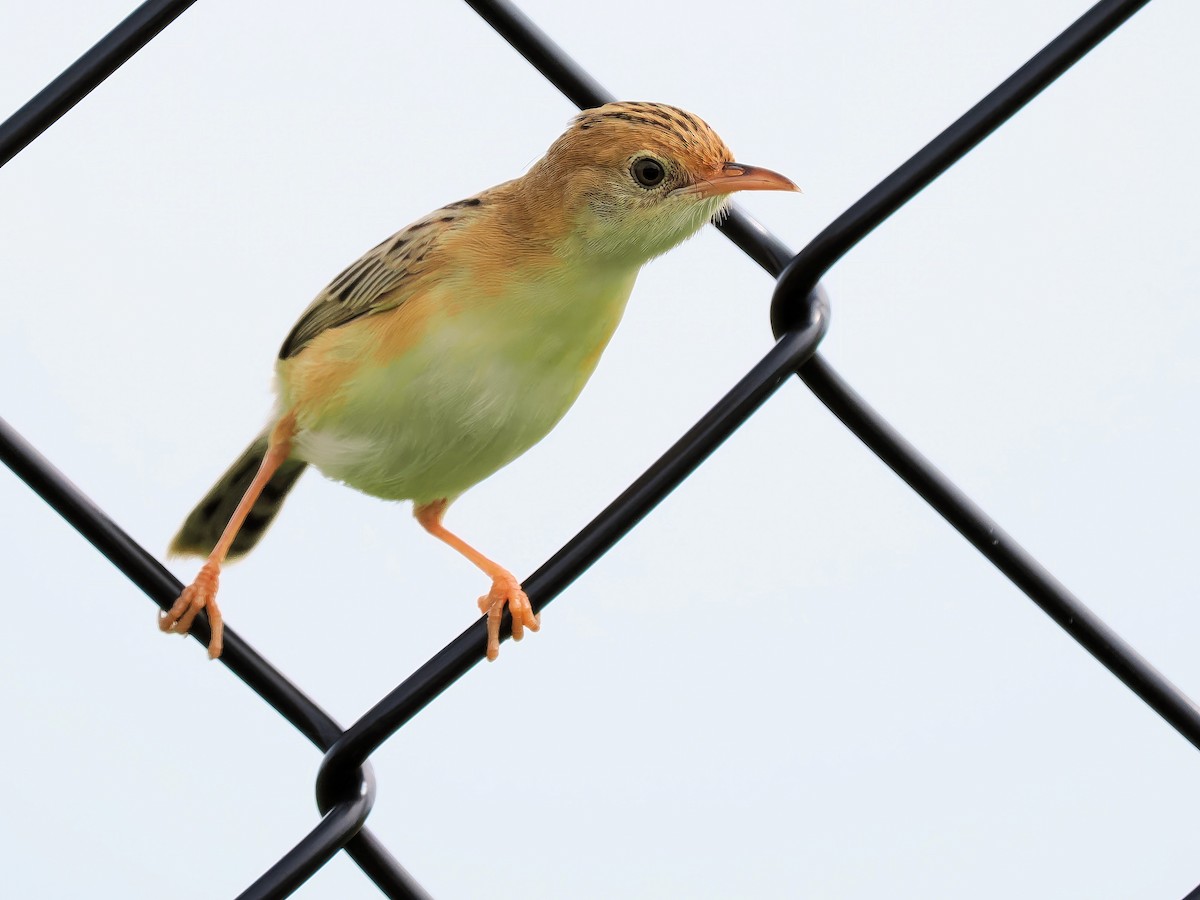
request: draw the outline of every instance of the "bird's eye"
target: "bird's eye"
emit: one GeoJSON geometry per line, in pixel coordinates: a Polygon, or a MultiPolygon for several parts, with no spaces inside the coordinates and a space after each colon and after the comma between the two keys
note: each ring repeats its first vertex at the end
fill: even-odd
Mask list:
{"type": "Polygon", "coordinates": [[[635,180],[644,187],[651,188],[660,184],[663,180],[666,173],[662,164],[653,158],[647,157],[641,157],[634,161],[630,171],[635,180]]]}

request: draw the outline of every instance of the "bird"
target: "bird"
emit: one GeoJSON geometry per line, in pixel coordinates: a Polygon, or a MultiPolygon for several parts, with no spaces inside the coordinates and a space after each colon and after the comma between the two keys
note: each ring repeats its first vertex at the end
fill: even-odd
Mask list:
{"type": "Polygon", "coordinates": [[[170,554],[207,557],[195,578],[158,620],[161,631],[186,634],[202,610],[210,623],[209,658],[221,656],[224,622],[216,601],[222,566],[255,547],[306,467],[378,499],[411,501],[418,524],[481,569],[492,585],[477,603],[487,618],[487,659],[497,659],[504,611],[510,611],[514,640],[541,626],[518,579],[443,525],[446,510],[455,499],[535,445],[558,423],[579,395],[617,327],[642,265],[677,245],[726,212],[732,193],[754,190],[798,191],[794,182],[772,170],[737,163],[723,139],[701,118],[669,104],[621,101],[581,111],[524,175],[433,211],[387,238],[337,275],[309,304],[284,340],[274,365],[275,404],[267,425],[188,516],[170,544],[170,554]]]}

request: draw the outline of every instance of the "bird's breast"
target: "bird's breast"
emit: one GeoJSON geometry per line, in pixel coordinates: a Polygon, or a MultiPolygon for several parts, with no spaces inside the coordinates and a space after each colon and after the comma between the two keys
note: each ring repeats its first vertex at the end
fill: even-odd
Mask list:
{"type": "Polygon", "coordinates": [[[298,357],[296,371],[280,371],[282,403],[296,406],[301,427],[294,452],[329,476],[376,496],[422,502],[456,496],[511,461],[544,437],[574,403],[618,324],[636,276],[635,271],[593,273],[574,279],[538,279],[486,292],[472,290],[470,284],[447,285],[397,309],[363,319],[327,334],[309,366],[318,389],[308,402],[297,389],[304,380],[304,359],[298,357]]]}

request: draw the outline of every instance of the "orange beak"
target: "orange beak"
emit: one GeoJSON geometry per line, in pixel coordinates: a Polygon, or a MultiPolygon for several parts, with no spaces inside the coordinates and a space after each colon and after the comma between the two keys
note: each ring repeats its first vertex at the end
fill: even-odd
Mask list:
{"type": "Polygon", "coordinates": [[[790,179],[771,170],[730,162],[723,164],[708,177],[685,187],[674,190],[673,194],[686,195],[704,198],[748,190],[766,190],[801,191],[790,179]]]}

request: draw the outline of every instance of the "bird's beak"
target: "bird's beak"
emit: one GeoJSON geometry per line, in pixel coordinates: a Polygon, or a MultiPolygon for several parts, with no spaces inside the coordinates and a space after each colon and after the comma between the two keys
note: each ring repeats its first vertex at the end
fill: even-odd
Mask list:
{"type": "Polygon", "coordinates": [[[692,184],[675,190],[673,194],[705,198],[748,190],[764,190],[801,191],[789,178],[767,169],[729,162],[723,164],[707,177],[692,184]]]}

